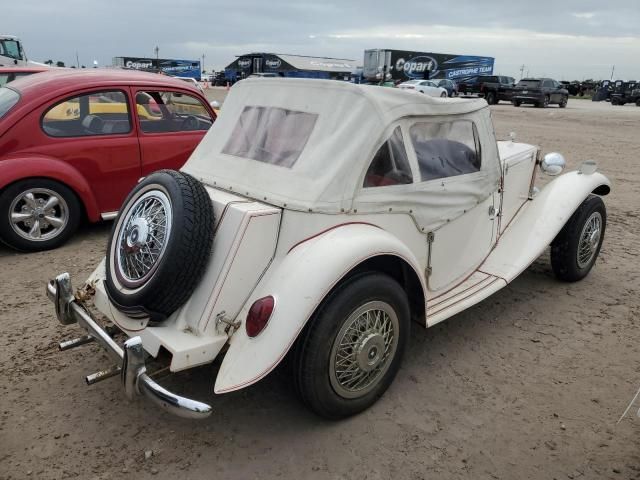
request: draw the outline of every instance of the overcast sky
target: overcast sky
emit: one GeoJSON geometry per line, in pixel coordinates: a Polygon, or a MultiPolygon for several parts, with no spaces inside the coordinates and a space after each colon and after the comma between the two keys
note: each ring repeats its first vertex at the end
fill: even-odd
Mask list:
{"type": "Polygon", "coordinates": [[[520,66],[524,64],[530,76],[549,76],[558,79],[609,78],[614,64],[616,78],[640,79],[640,0],[526,0],[483,0],[427,1],[423,0],[381,1],[350,0],[332,1],[228,0],[136,0],[58,0],[47,2],[40,0],[20,0],[3,9],[0,18],[0,33],[17,35],[23,40],[27,56],[34,61],[61,60],[68,65],[75,64],[77,51],[82,64],[89,66],[96,60],[102,65],[109,65],[113,56],[154,56],[154,47],[158,45],[160,58],[196,59],[205,54],[205,68],[223,68],[238,55],[254,51],[348,58],[362,61],[364,48],[391,48],[430,52],[495,56],[495,73],[520,77],[520,66]]]}

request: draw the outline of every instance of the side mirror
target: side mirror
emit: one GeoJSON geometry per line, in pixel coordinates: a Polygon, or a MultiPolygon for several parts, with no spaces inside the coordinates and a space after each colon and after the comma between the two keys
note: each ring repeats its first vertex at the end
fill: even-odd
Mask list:
{"type": "Polygon", "coordinates": [[[563,156],[559,153],[555,152],[552,152],[545,155],[541,163],[540,167],[543,172],[551,176],[555,176],[561,173],[565,169],[566,162],[563,156]]]}
{"type": "Polygon", "coordinates": [[[219,109],[221,105],[217,100],[214,100],[210,102],[210,106],[215,109],[219,109]]]}

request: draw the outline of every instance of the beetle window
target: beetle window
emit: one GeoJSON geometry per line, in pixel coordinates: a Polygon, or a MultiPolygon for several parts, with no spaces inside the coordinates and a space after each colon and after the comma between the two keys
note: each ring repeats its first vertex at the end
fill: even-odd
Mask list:
{"type": "Polygon", "coordinates": [[[17,92],[11,89],[7,88],[0,87],[0,118],[2,118],[14,105],[18,103],[20,96],[17,92]]]}
{"type": "Polygon", "coordinates": [[[141,130],[145,133],[155,133],[208,130],[213,123],[213,119],[200,100],[184,93],[176,92],[145,91],[136,94],[136,108],[141,130]]]}
{"type": "Polygon", "coordinates": [[[69,137],[124,134],[131,132],[131,124],[127,97],[123,91],[102,91],[69,98],[49,108],[43,116],[41,122],[42,128],[46,134],[55,137],[69,137]]]}
{"type": "Polygon", "coordinates": [[[303,150],[314,128],[318,115],[310,113],[288,110],[283,108],[248,106],[243,110],[233,131],[222,152],[229,155],[247,158],[270,164],[291,168],[296,162],[303,150]]]}
{"type": "Polygon", "coordinates": [[[400,127],[397,126],[390,138],[379,148],[372,161],[366,173],[364,180],[363,187],[378,187],[412,183],[413,179],[400,127]]]}
{"type": "Polygon", "coordinates": [[[478,134],[474,124],[470,121],[460,120],[459,121],[443,122],[415,123],[410,130],[410,135],[416,154],[420,171],[421,181],[426,181],[478,172],[481,167],[481,154],[478,134]]]}

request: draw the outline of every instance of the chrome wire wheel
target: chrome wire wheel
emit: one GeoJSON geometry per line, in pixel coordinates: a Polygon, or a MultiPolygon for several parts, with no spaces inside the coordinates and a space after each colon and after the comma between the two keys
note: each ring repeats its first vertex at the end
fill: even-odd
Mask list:
{"type": "Polygon", "coordinates": [[[53,190],[45,188],[31,188],[16,196],[9,207],[9,222],[14,232],[26,240],[37,242],[42,242],[55,238],[63,232],[69,220],[69,208],[64,198],[53,190]]]}
{"type": "Polygon", "coordinates": [[[577,264],[580,269],[587,267],[592,261],[597,252],[600,240],[602,229],[602,217],[599,211],[594,211],[589,217],[585,223],[580,235],[577,252],[577,264]]]}
{"type": "Polygon", "coordinates": [[[362,397],[371,391],[383,377],[393,360],[398,344],[399,323],[397,315],[389,304],[379,301],[373,301],[362,305],[349,316],[338,333],[334,341],[331,353],[329,374],[332,387],[339,396],[350,399],[362,397]]]}
{"type": "Polygon", "coordinates": [[[171,234],[172,218],[171,202],[164,192],[154,189],[143,194],[132,204],[121,223],[116,245],[116,255],[117,262],[116,275],[124,287],[135,288],[146,282],[156,270],[163,256],[171,234]]]}

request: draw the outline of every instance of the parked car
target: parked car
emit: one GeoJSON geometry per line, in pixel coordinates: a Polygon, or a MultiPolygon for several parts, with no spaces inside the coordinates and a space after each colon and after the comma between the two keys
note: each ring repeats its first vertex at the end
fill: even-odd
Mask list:
{"type": "Polygon", "coordinates": [[[448,79],[442,79],[440,80],[434,80],[437,86],[443,88],[447,91],[447,96],[452,97],[457,96],[458,92],[458,88],[457,84],[453,81],[448,79]]]}
{"type": "Polygon", "coordinates": [[[478,83],[478,76],[474,77],[470,77],[463,80],[457,81],[458,89],[458,93],[461,95],[469,95],[475,90],[478,83]]]}
{"type": "Polygon", "coordinates": [[[0,88],[10,82],[22,77],[50,70],[50,68],[44,67],[0,67],[0,88]]]}
{"type": "Polygon", "coordinates": [[[62,324],[78,323],[90,335],[61,343],[62,350],[96,341],[118,365],[87,377],[89,384],[118,374],[130,399],[141,393],[162,408],[184,417],[201,418],[211,414],[211,405],[172,393],[153,380],[148,355],[174,372],[209,363],[223,356],[215,381],[215,394],[236,391],[260,381],[288,355],[296,389],[306,405],[320,415],[335,419],[355,414],[375,403],[393,381],[406,350],[412,319],[428,328],[468,308],[505,287],[551,246],[551,267],[560,281],[573,282],[584,278],[594,266],[604,238],[607,211],[601,197],[610,192],[610,183],[592,160],[536,189],[537,166],[550,175],[560,174],[566,162],[558,152],[541,156],[536,146],[508,141],[496,142],[489,106],[481,98],[447,102],[397,89],[322,80],[283,79],[268,81],[248,79],[231,88],[222,115],[180,171],[166,170],[149,175],[132,190],[119,213],[108,244],[106,256],[75,296],[68,273],[60,274],[46,286],[62,324]],[[105,331],[92,316],[94,308],[111,322],[105,331]],[[118,331],[129,337],[122,346],[111,337],[118,331]]]}
{"type": "Polygon", "coordinates": [[[168,76],[131,71],[94,69],[83,71],[53,69],[17,80],[0,89],[0,239],[17,250],[32,251],[54,248],[62,244],[71,236],[83,218],[92,222],[114,218],[127,194],[140,178],[162,168],[180,168],[217,117],[206,100],[195,88],[168,76]]]}
{"type": "Polygon", "coordinates": [[[610,96],[611,105],[624,105],[628,103],[633,103],[640,107],[640,84],[633,80],[629,81],[616,81],[610,96]]]}
{"type": "Polygon", "coordinates": [[[411,80],[406,82],[400,83],[397,87],[404,90],[410,90],[423,93],[433,97],[447,97],[448,95],[446,89],[437,85],[435,81],[429,80],[411,80]]]}
{"type": "Polygon", "coordinates": [[[484,75],[477,77],[477,83],[473,84],[470,89],[467,90],[467,94],[471,93],[475,93],[483,96],[489,105],[497,104],[501,101],[511,101],[515,85],[515,80],[513,77],[493,75],[484,75]]]}
{"type": "Polygon", "coordinates": [[[567,104],[569,93],[559,82],[549,78],[526,78],[519,81],[514,90],[512,96],[512,102],[514,106],[518,106],[529,103],[541,108],[544,108],[552,104],[556,104],[561,108],[565,108],[567,104]]]}
{"type": "Polygon", "coordinates": [[[184,81],[195,87],[197,89],[204,95],[204,91],[202,86],[200,82],[194,78],[190,77],[174,77],[180,80],[184,81]]]}

